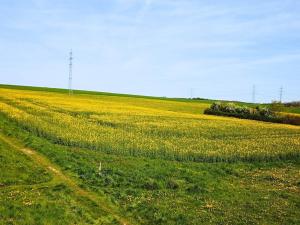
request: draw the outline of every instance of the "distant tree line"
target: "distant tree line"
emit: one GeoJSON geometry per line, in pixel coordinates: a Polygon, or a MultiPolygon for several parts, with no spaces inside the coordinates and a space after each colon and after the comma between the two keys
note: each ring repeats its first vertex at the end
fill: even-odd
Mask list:
{"type": "Polygon", "coordinates": [[[300,101],[292,101],[294,102],[290,102],[284,103],[284,106],[289,107],[300,107],[300,101]]]}
{"type": "Polygon", "coordinates": [[[269,122],[280,123],[291,124],[296,125],[300,125],[300,116],[292,114],[286,113],[277,112],[277,110],[279,106],[277,106],[273,104],[270,108],[268,107],[264,107],[258,106],[254,108],[246,106],[240,106],[233,103],[222,103],[216,102],[218,103],[213,103],[210,108],[206,109],[204,112],[205,114],[214,115],[226,116],[239,118],[243,119],[247,119],[263,121],[269,122]]]}

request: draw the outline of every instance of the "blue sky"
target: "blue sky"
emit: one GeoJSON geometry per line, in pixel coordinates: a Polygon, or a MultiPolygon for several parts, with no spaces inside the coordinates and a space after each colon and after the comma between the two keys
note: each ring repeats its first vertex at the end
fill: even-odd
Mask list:
{"type": "Polygon", "coordinates": [[[86,89],[113,92],[175,97],[190,97],[192,88],[193,97],[229,99],[252,101],[252,86],[256,84],[256,101],[263,102],[279,99],[279,88],[283,86],[283,101],[300,100],[300,0],[218,0],[61,0],[0,0],[0,83],[56,87],[68,87],[68,53],[71,47],[74,51],[73,87],[77,89],[86,89]]]}

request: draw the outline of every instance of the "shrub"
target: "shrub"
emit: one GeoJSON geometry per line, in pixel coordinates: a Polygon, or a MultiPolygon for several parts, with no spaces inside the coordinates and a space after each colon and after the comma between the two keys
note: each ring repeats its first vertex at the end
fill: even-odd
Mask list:
{"type": "Polygon", "coordinates": [[[294,101],[292,102],[284,103],[284,106],[289,107],[300,107],[300,101],[294,101]]]}
{"type": "Polygon", "coordinates": [[[261,107],[257,106],[256,108],[252,108],[244,106],[240,106],[236,105],[233,103],[220,103],[216,102],[218,103],[213,103],[210,108],[206,109],[203,113],[207,114],[225,116],[235,117],[243,119],[248,119],[264,121],[271,122],[279,123],[283,123],[295,125],[300,125],[300,116],[299,116],[292,114],[277,113],[272,110],[272,106],[271,108],[261,107]]]}

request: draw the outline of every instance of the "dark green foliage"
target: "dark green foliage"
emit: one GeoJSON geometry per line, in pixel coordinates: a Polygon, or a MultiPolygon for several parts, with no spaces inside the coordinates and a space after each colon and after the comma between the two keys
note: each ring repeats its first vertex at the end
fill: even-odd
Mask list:
{"type": "Polygon", "coordinates": [[[294,102],[290,102],[284,103],[284,106],[289,107],[300,107],[300,101],[292,101],[294,102]]]}
{"type": "MultiPolygon", "coordinates": [[[[263,107],[258,106],[254,108],[252,108],[245,106],[240,106],[233,103],[213,103],[210,108],[206,109],[204,112],[205,114],[214,115],[226,116],[239,118],[243,119],[247,119],[263,121],[270,122],[278,123],[282,123],[296,125],[300,125],[300,116],[293,115],[289,114],[278,113],[272,110],[272,106],[271,108],[263,107]]],[[[274,106],[275,108],[279,110],[279,106],[274,106]]],[[[278,105],[277,102],[276,105],[278,105]]]]}

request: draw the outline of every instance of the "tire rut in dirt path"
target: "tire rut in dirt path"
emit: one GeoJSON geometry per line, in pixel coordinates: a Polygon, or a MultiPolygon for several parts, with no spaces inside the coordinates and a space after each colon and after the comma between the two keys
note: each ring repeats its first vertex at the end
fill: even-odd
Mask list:
{"type": "Polygon", "coordinates": [[[24,148],[21,144],[9,137],[7,137],[0,133],[0,139],[15,149],[18,150],[29,157],[52,174],[54,181],[60,182],[64,184],[70,188],[76,195],[86,198],[93,202],[101,209],[107,213],[111,214],[120,224],[125,225],[134,224],[130,222],[118,215],[118,211],[111,206],[105,200],[105,199],[95,193],[86,190],[79,187],[77,183],[71,178],[64,174],[57,165],[53,164],[50,160],[41,154],[29,148],[24,148]]]}

